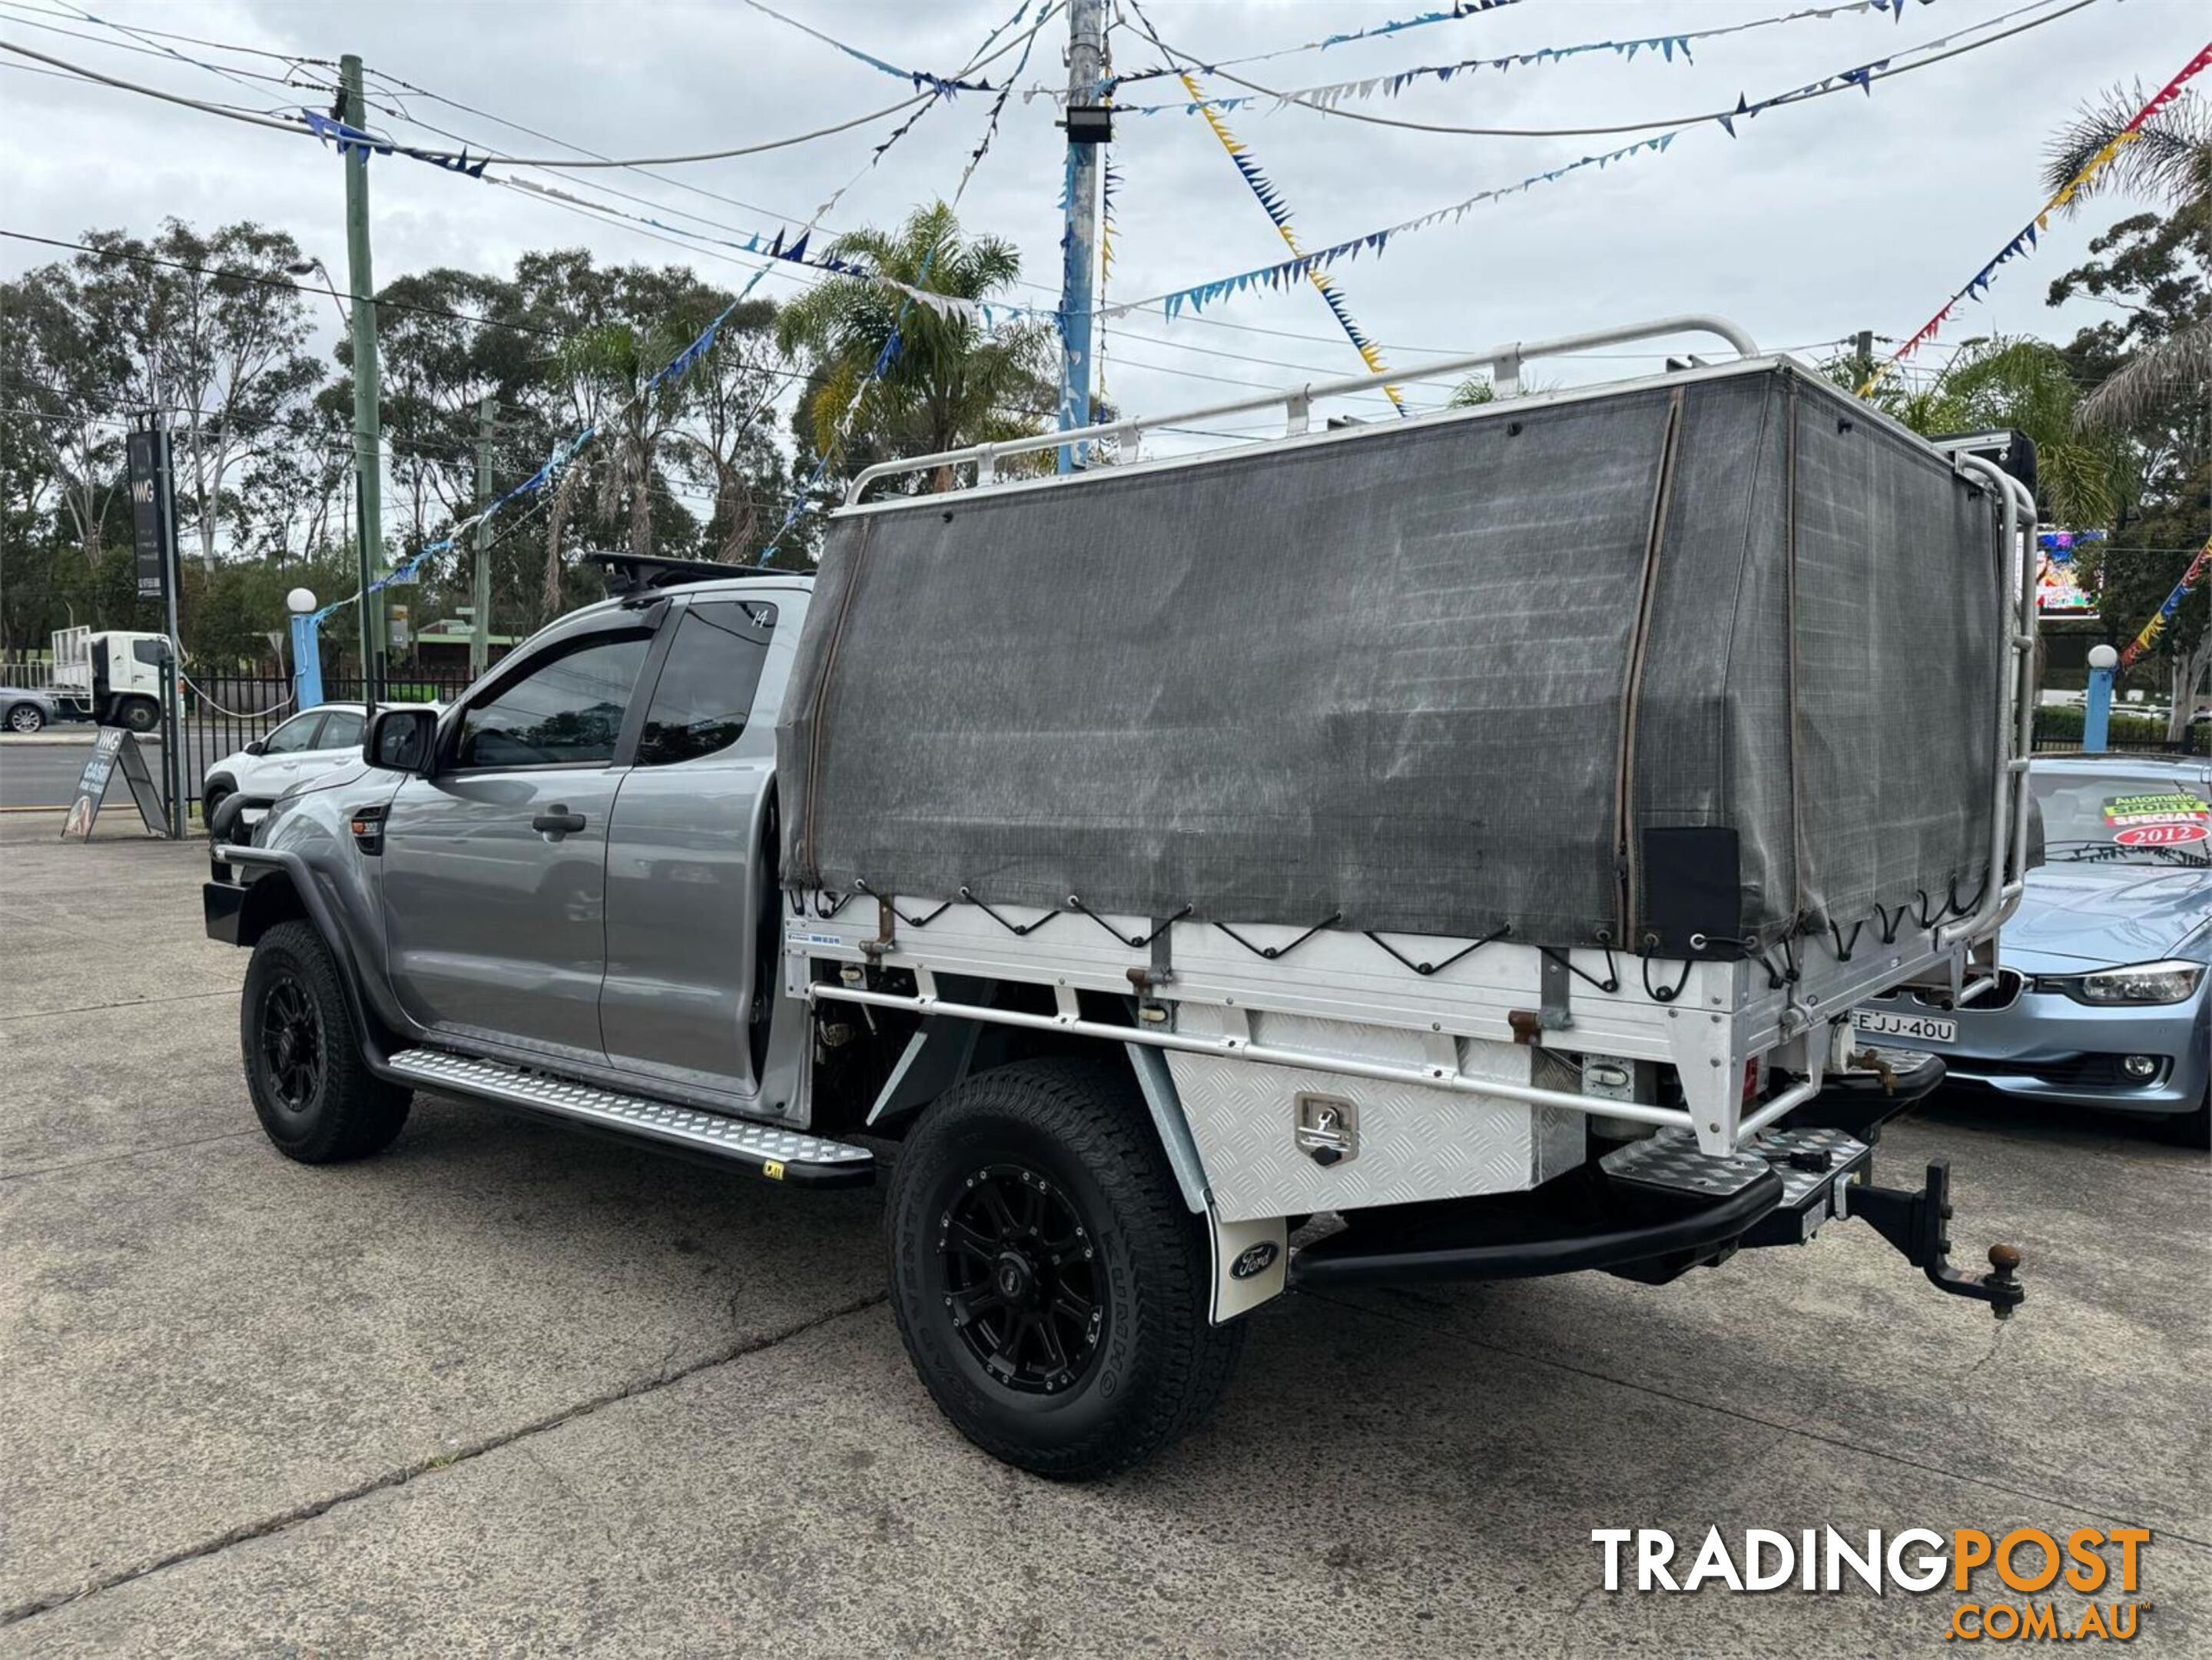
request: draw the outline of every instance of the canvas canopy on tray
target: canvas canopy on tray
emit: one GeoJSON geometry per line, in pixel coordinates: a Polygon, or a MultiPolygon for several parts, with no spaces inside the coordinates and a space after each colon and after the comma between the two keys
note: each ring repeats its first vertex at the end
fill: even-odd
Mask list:
{"type": "Polygon", "coordinates": [[[787,879],[796,885],[1094,910],[1149,917],[1307,925],[1635,949],[1730,951],[1731,939],[1973,902],[1986,871],[2004,653],[1998,504],[1928,447],[1790,363],[1763,359],[1730,369],[1235,453],[847,511],[831,524],[778,739],[787,879]]]}

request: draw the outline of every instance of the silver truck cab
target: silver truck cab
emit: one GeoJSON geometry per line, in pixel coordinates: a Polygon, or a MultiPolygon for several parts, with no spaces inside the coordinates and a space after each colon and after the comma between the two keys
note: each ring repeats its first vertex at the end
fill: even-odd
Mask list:
{"type": "Polygon", "coordinates": [[[546,629],[443,712],[387,707],[375,723],[386,742],[427,741],[429,759],[408,769],[351,763],[276,800],[251,848],[228,849],[228,864],[294,879],[211,886],[210,927],[247,941],[322,898],[364,1005],[398,1055],[416,1045],[509,1068],[557,1068],[564,1077],[722,1114],[787,1119],[799,1096],[795,1018],[775,1043],[775,720],[812,581],[782,574],[636,591],[570,615],[546,629]]]}

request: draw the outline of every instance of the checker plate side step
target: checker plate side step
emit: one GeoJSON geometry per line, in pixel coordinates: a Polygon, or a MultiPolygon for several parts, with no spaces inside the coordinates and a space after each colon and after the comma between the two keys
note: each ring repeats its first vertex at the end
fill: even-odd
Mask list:
{"type": "Polygon", "coordinates": [[[867,1185],[874,1177],[874,1155],[866,1147],[562,1079],[528,1069],[428,1048],[414,1048],[394,1054],[384,1065],[388,1076],[419,1087],[489,1101],[544,1116],[707,1156],[793,1185],[819,1186],[867,1185]]]}
{"type": "Polygon", "coordinates": [[[1754,1136],[1741,1152],[1720,1156],[1703,1154],[1689,1130],[1663,1129],[1606,1154],[1599,1162],[1607,1177],[1634,1185],[1708,1198],[1723,1198],[1741,1190],[1770,1168],[1783,1181],[1783,1209],[1796,1210],[1836,1183],[1840,1177],[1869,1161],[1870,1146],[1838,1128],[1808,1128],[1768,1130],[1754,1136]]]}

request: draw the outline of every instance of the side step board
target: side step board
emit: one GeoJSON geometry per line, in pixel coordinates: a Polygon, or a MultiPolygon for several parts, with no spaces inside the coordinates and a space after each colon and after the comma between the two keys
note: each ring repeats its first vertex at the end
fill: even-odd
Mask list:
{"type": "Polygon", "coordinates": [[[524,1068],[428,1048],[414,1048],[391,1055],[382,1068],[389,1076],[417,1087],[481,1099],[546,1117],[633,1139],[657,1142],[754,1171],[765,1177],[799,1186],[864,1186],[874,1179],[874,1155],[865,1147],[561,1079],[524,1068]]]}

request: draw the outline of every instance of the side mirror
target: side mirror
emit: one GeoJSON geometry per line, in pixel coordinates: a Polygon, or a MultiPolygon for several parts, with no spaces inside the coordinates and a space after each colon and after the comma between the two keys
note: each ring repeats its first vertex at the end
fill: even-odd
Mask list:
{"type": "Polygon", "coordinates": [[[256,739],[245,745],[243,752],[249,756],[258,757],[267,753],[267,744],[265,739],[256,739]]]}
{"type": "Polygon", "coordinates": [[[426,708],[407,707],[378,710],[368,727],[362,748],[362,758],[368,765],[420,775],[429,774],[434,751],[436,720],[434,712],[426,708]]]}

